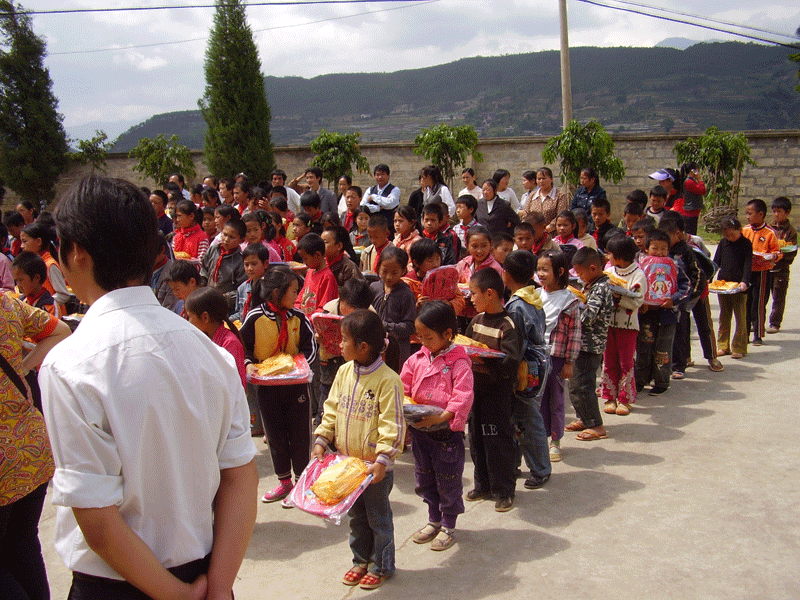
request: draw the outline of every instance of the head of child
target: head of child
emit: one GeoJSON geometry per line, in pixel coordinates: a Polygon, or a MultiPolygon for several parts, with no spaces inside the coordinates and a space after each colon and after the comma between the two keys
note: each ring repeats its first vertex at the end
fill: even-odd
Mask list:
{"type": "Polygon", "coordinates": [[[629,236],[621,235],[617,235],[610,239],[606,247],[606,252],[609,256],[609,259],[613,266],[621,268],[627,268],[634,262],[638,248],[633,240],[629,236]]]}
{"type": "Polygon", "coordinates": [[[325,265],[326,246],[321,236],[313,232],[307,234],[299,241],[297,246],[299,254],[304,264],[311,270],[317,270],[321,268],[325,265]]]}
{"type": "Polygon", "coordinates": [[[14,260],[12,264],[12,275],[20,292],[26,296],[36,296],[41,291],[43,282],[47,279],[47,268],[43,259],[37,254],[29,252],[21,252],[14,260]]]}
{"type": "Polygon", "coordinates": [[[653,212],[660,212],[664,207],[668,194],[667,189],[660,185],[655,185],[650,191],[649,197],[650,203],[650,210],[653,212]]]}
{"type": "Polygon", "coordinates": [[[635,189],[629,193],[626,197],[626,203],[632,203],[639,204],[643,212],[648,204],[648,196],[643,190],[639,189],[635,189]]]}
{"type": "Polygon", "coordinates": [[[662,218],[659,223],[657,228],[666,232],[670,238],[670,246],[672,246],[683,240],[684,240],[684,222],[682,216],[679,214],[675,213],[670,215],[669,218],[662,218]]]}
{"type": "Polygon", "coordinates": [[[547,234],[547,223],[543,214],[537,211],[533,211],[526,216],[524,220],[525,222],[529,222],[533,227],[534,231],[534,242],[538,244],[542,242],[547,234]]]}
{"type": "Polygon", "coordinates": [[[207,187],[202,190],[201,197],[203,206],[213,208],[220,204],[219,197],[218,193],[215,188],[211,187],[207,187]]]}
{"type": "Polygon", "coordinates": [[[253,244],[260,243],[265,239],[268,222],[271,226],[271,220],[264,211],[259,210],[248,213],[241,218],[246,228],[244,239],[248,244],[253,244]]]}
{"type": "Polygon", "coordinates": [[[441,228],[445,219],[444,207],[441,203],[437,202],[427,204],[423,208],[423,228],[426,233],[432,236],[436,235],[441,228]]]}
{"type": "Polygon", "coordinates": [[[558,250],[554,249],[545,251],[538,257],[537,266],[537,275],[540,283],[546,291],[551,292],[563,289],[567,287],[569,279],[569,263],[566,254],[558,250]]]}
{"type": "Polygon", "coordinates": [[[440,266],[442,258],[438,244],[434,240],[427,238],[421,238],[413,243],[409,250],[409,254],[412,264],[417,275],[420,280],[431,270],[440,266]]]}
{"type": "Polygon", "coordinates": [[[322,215],[321,220],[323,229],[325,229],[341,225],[341,221],[339,216],[336,212],[330,211],[322,215]]]}
{"type": "MultiPolygon", "coordinates": [[[[568,210],[564,210],[559,213],[556,220],[556,230],[558,237],[565,241],[572,238],[577,230],[577,222],[572,212],[568,210]]],[[[593,207],[592,213],[596,212],[593,207]]]]}
{"type": "Polygon", "coordinates": [[[386,345],[386,333],[382,322],[377,313],[364,309],[360,309],[352,312],[343,319],[341,324],[342,340],[341,345],[342,357],[347,361],[353,361],[362,366],[369,366],[379,359],[386,345]]]}
{"type": "Polygon", "coordinates": [[[753,199],[746,204],[745,211],[745,216],[748,222],[751,226],[758,227],[764,224],[767,209],[764,201],[760,199],[753,199]]]}
{"type": "Polygon", "coordinates": [[[491,235],[487,229],[480,225],[476,225],[468,230],[466,236],[467,251],[474,261],[474,264],[479,265],[488,259],[492,254],[492,246],[491,235]]]}
{"type": "Polygon", "coordinates": [[[286,230],[283,219],[281,214],[276,211],[272,211],[267,213],[272,220],[273,226],[275,229],[275,239],[283,239],[286,235],[286,230]]]}
{"type": "Polygon", "coordinates": [[[247,232],[245,223],[240,219],[230,219],[224,226],[220,238],[220,248],[227,252],[232,252],[239,248],[247,232]]]}
{"type": "Polygon", "coordinates": [[[357,186],[350,186],[345,193],[345,202],[347,209],[351,212],[355,212],[356,208],[360,205],[362,199],[363,193],[361,188],[357,186]]]}
{"type": "Polygon", "coordinates": [[[56,237],[56,233],[54,229],[40,222],[35,221],[23,227],[20,234],[21,247],[22,251],[39,254],[46,251],[55,256],[55,252],[53,244],[56,237]]]}
{"type": "Polygon", "coordinates": [[[532,251],[534,245],[536,241],[536,228],[531,222],[523,221],[516,225],[514,229],[514,241],[518,250],[532,251]]]}
{"type": "MultiPolygon", "coordinates": [[[[611,206],[609,201],[604,198],[595,198],[591,204],[591,215],[596,227],[601,227],[610,221],[611,213],[611,206]]],[[[577,233],[577,226],[574,232],[577,233]]]]}
{"type": "Polygon", "coordinates": [[[456,216],[462,224],[467,225],[473,221],[475,212],[476,212],[478,204],[476,199],[470,194],[465,193],[457,198],[456,203],[456,216]]]}
{"type": "Polygon", "coordinates": [[[367,231],[371,214],[368,209],[364,206],[360,206],[355,209],[356,220],[355,218],[356,225],[356,229],[360,235],[367,231]]]}
{"type": "Polygon", "coordinates": [[[268,304],[271,310],[287,310],[293,308],[299,292],[300,287],[298,278],[287,265],[270,265],[262,278],[255,281],[251,289],[253,305],[268,304]]]}
{"type": "Polygon", "coordinates": [[[735,217],[725,217],[720,223],[720,229],[723,237],[730,242],[736,242],[742,235],[742,226],[740,221],[735,217]]]}
{"type": "Polygon", "coordinates": [[[246,181],[241,180],[234,183],[233,192],[234,203],[238,206],[247,207],[252,196],[252,192],[250,186],[246,181]]]}
{"type": "Polygon", "coordinates": [[[413,231],[416,224],[416,211],[409,205],[401,205],[398,208],[394,216],[394,228],[401,238],[404,238],[412,234],[413,231]]]}
{"type": "Polygon", "coordinates": [[[788,222],[789,215],[792,207],[791,200],[786,197],[778,197],[774,199],[771,207],[773,215],[777,224],[784,225],[788,222]]]}
{"type": "Polygon", "coordinates": [[[647,234],[655,228],[655,221],[650,217],[645,217],[635,222],[631,228],[632,237],[640,251],[646,253],[646,240],[647,234]]]}
{"type": "Polygon", "coordinates": [[[401,278],[407,273],[408,259],[408,254],[399,247],[389,246],[381,252],[378,262],[377,269],[377,274],[383,283],[386,295],[392,290],[401,282],[401,278]]]}
{"type": "Polygon", "coordinates": [[[575,237],[580,239],[586,234],[588,227],[588,214],[584,209],[580,208],[576,208],[571,211],[572,212],[577,224],[577,229],[574,233],[575,237]]]}
{"type": "Polygon", "coordinates": [[[12,236],[19,241],[21,232],[25,224],[24,217],[15,211],[6,215],[4,219],[4,223],[8,230],[8,234],[12,236]]]}
{"type": "MultiPolygon", "coordinates": [[[[284,194],[274,188],[272,188],[269,193],[269,202],[271,210],[280,214],[282,218],[288,218],[288,202],[284,194]]],[[[284,192],[285,192],[285,188],[278,188],[284,192]]]]}
{"type": "Polygon", "coordinates": [[[206,234],[212,239],[217,233],[216,229],[214,208],[210,206],[203,206],[201,210],[202,214],[202,220],[201,227],[206,234]]]}
{"type": "Polygon", "coordinates": [[[627,230],[632,230],[633,225],[638,221],[644,217],[644,211],[640,204],[633,202],[629,202],[625,207],[623,217],[627,230]]]}
{"type": "Polygon", "coordinates": [[[243,262],[245,273],[250,281],[253,282],[260,278],[264,275],[265,271],[269,264],[269,250],[262,244],[261,243],[249,244],[242,252],[243,262]]]}
{"type": "Polygon", "coordinates": [[[176,298],[185,301],[189,294],[200,287],[200,277],[196,266],[189,261],[180,259],[182,260],[175,260],[170,266],[168,277],[168,285],[176,298]]]}
{"type": "Polygon", "coordinates": [[[504,284],[501,276],[495,269],[485,268],[474,272],[470,279],[469,284],[472,302],[477,312],[481,313],[494,314],[502,312],[504,304],[504,284]]]}
{"type": "Polygon", "coordinates": [[[371,305],[372,297],[369,280],[352,278],[347,280],[340,290],[339,301],[339,315],[346,316],[354,311],[360,309],[369,309],[371,305]]]}
{"type": "Polygon", "coordinates": [[[238,210],[230,205],[224,204],[214,208],[214,216],[215,226],[218,233],[221,233],[226,223],[232,219],[239,218],[238,210]]]}
{"type": "Polygon", "coordinates": [[[669,235],[664,231],[659,229],[655,229],[647,234],[646,247],[648,256],[657,257],[669,257],[669,249],[671,244],[669,235]]]}
{"type": "Polygon", "coordinates": [[[293,221],[293,229],[296,242],[299,242],[306,235],[311,232],[311,227],[312,221],[310,216],[304,212],[300,214],[296,215],[293,221]]]}
{"type": "Polygon", "coordinates": [[[524,287],[530,286],[536,271],[537,261],[537,257],[527,250],[515,250],[507,256],[504,265],[502,276],[503,283],[512,293],[524,287]]]}
{"type": "Polygon", "coordinates": [[[321,205],[321,200],[317,192],[307,191],[302,194],[300,200],[301,207],[305,213],[309,215],[312,219],[316,220],[321,217],[322,214],[320,209],[321,205]]]}
{"type": "Polygon", "coordinates": [[[385,217],[379,214],[374,214],[369,217],[369,221],[367,229],[368,236],[371,243],[376,248],[381,248],[386,245],[389,240],[389,231],[388,224],[385,217]]]}
{"type": "Polygon", "coordinates": [[[578,249],[572,259],[572,266],[576,273],[582,281],[588,285],[592,283],[602,276],[604,264],[601,255],[595,250],[587,246],[578,249]]]}
{"type": "Polygon", "coordinates": [[[343,253],[351,248],[349,241],[349,234],[345,228],[341,226],[328,228],[324,230],[321,236],[325,246],[325,258],[330,262],[338,260],[343,254],[343,253]]]}
{"type": "Polygon", "coordinates": [[[185,301],[185,311],[190,323],[212,338],[222,324],[228,321],[228,305],[225,296],[215,288],[204,287],[196,290],[189,294],[185,301]]]}
{"type": "Polygon", "coordinates": [[[502,266],[506,257],[513,249],[515,241],[511,234],[504,232],[498,232],[492,236],[493,251],[493,255],[496,261],[502,266]]]}
{"type": "Polygon", "coordinates": [[[180,200],[176,203],[175,212],[175,224],[178,228],[185,229],[190,228],[199,223],[202,219],[198,219],[198,212],[196,206],[190,200],[180,200]]]}
{"type": "Polygon", "coordinates": [[[416,333],[422,345],[434,356],[449,347],[458,331],[458,322],[453,308],[449,303],[439,300],[434,300],[423,305],[420,310],[415,321],[415,327],[416,333]]]}

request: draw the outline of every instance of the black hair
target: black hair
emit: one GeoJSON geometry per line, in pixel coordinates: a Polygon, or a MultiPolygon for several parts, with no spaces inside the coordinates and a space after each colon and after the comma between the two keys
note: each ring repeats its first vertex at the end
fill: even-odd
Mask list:
{"type": "Polygon", "coordinates": [[[348,185],[348,186],[352,185],[352,179],[351,175],[345,173],[345,174],[340,175],[337,181],[344,179],[348,185]]]}
{"type": "Polygon", "coordinates": [[[514,239],[512,235],[506,232],[497,232],[492,237],[493,246],[496,247],[500,244],[504,242],[508,242],[512,244],[514,243],[514,239]]]}
{"type": "Polygon", "coordinates": [[[370,350],[369,364],[375,362],[380,356],[384,350],[386,343],[386,333],[381,319],[378,314],[372,311],[364,309],[358,309],[353,312],[342,320],[341,327],[342,331],[352,338],[356,345],[366,343],[370,350]]]}
{"type": "Polygon", "coordinates": [[[9,232],[7,228],[4,224],[0,223],[0,246],[5,247],[9,236],[9,232]]]}
{"type": "Polygon", "coordinates": [[[13,261],[12,268],[18,269],[24,272],[28,277],[32,278],[37,275],[39,276],[39,283],[42,284],[47,280],[47,267],[45,262],[38,254],[30,252],[21,252],[13,261]]]}
{"type": "Polygon", "coordinates": [[[581,170],[581,174],[586,176],[595,181],[595,185],[599,185],[599,176],[597,172],[594,168],[590,167],[585,167],[581,170]]]}
{"type": "Polygon", "coordinates": [[[323,174],[320,168],[315,166],[310,166],[312,167],[308,167],[303,174],[307,174],[311,173],[316,177],[321,180],[323,178],[323,174]]]}
{"type": "Polygon", "coordinates": [[[167,182],[163,187],[167,194],[170,195],[176,192],[182,197],[181,187],[177,183],[171,182],[167,182]]]}
{"type": "Polygon", "coordinates": [[[611,227],[603,236],[598,245],[602,248],[605,248],[608,242],[613,238],[617,236],[624,236],[628,237],[623,231],[615,227],[611,227]]]}
{"type": "Polygon", "coordinates": [[[465,172],[466,173],[470,174],[473,178],[476,177],[476,174],[473,168],[469,167],[465,167],[467,168],[462,169],[462,176],[465,172]]]}
{"type": "Polygon", "coordinates": [[[5,216],[3,220],[4,224],[8,227],[24,227],[25,223],[24,217],[16,211],[9,211],[5,216]]]}
{"type": "Polygon", "coordinates": [[[54,229],[56,224],[54,216],[52,212],[47,210],[42,210],[36,219],[36,222],[46,225],[54,229]]]}
{"type": "Polygon", "coordinates": [[[470,239],[475,235],[479,235],[484,236],[491,244],[491,234],[487,228],[481,225],[476,225],[468,229],[466,233],[465,239],[468,245],[470,239]]]}
{"type": "Polygon", "coordinates": [[[270,213],[261,209],[257,209],[242,216],[242,222],[246,224],[248,222],[255,221],[261,226],[265,226],[264,232],[264,236],[267,241],[272,241],[277,233],[273,222],[273,218],[270,213]]]}
{"type": "Polygon", "coordinates": [[[489,178],[482,182],[481,187],[487,183],[491,186],[496,193],[497,190],[497,180],[496,182],[493,178],[489,178]]]}
{"type": "Polygon", "coordinates": [[[527,170],[522,173],[522,177],[528,181],[535,181],[537,173],[535,171],[531,170],[527,170]]]}
{"type": "Polygon", "coordinates": [[[388,175],[391,175],[389,166],[383,163],[379,163],[381,164],[376,165],[373,171],[373,175],[379,171],[384,172],[388,175]]]}
{"type": "Polygon", "coordinates": [[[25,199],[18,203],[27,209],[33,212],[34,218],[37,218],[39,214],[39,209],[32,201],[25,199]]]}
{"type": "Polygon", "coordinates": [[[305,208],[310,207],[319,209],[321,205],[321,201],[320,197],[317,192],[311,191],[306,191],[301,195],[300,200],[301,207],[305,208]]]}
{"type": "Polygon", "coordinates": [[[220,199],[217,191],[213,188],[207,186],[201,193],[203,200],[208,203],[209,207],[215,207],[220,205],[220,199]]]}
{"type": "Polygon", "coordinates": [[[505,169],[499,168],[493,173],[492,179],[499,185],[500,181],[503,177],[510,176],[510,172],[505,169]]]}
{"type": "Polygon", "coordinates": [[[435,214],[440,222],[445,219],[445,209],[443,204],[439,202],[432,202],[427,204],[423,208],[423,215],[435,214]]]}
{"type": "Polygon", "coordinates": [[[144,186],[140,186],[140,188],[145,195],[149,197],[151,195],[151,191],[149,187],[144,186]]]}
{"type": "Polygon", "coordinates": [[[630,202],[625,206],[623,214],[626,215],[630,214],[641,217],[644,213],[644,209],[643,209],[642,205],[637,202],[630,202]]]}
{"type": "Polygon", "coordinates": [[[284,199],[288,198],[288,192],[286,187],[282,185],[277,186],[272,186],[269,190],[268,195],[271,197],[280,196],[284,198],[284,199]]]}
{"type": "MultiPolygon", "coordinates": [[[[398,207],[396,213],[406,220],[413,224],[417,223],[418,219],[416,211],[412,206],[407,204],[403,204],[398,207]]],[[[414,228],[412,224],[412,229],[414,228]]]]}
{"type": "Polygon", "coordinates": [[[279,212],[267,212],[270,216],[277,235],[286,236],[286,229],[283,223],[283,219],[279,212]]]}
{"type": "Polygon", "coordinates": [[[774,209],[781,209],[787,212],[791,212],[792,205],[791,200],[787,197],[781,196],[775,198],[772,203],[771,208],[774,209]]]}
{"type": "Polygon", "coordinates": [[[414,265],[419,265],[430,257],[436,254],[441,255],[441,251],[436,241],[425,237],[423,237],[413,243],[409,249],[410,259],[414,265]]]}
{"type": "Polygon", "coordinates": [[[514,233],[523,232],[523,231],[528,232],[532,235],[535,235],[535,231],[533,225],[529,222],[523,221],[519,223],[514,227],[514,233]]]}
{"type": "Polygon", "coordinates": [[[169,257],[170,255],[170,244],[167,240],[163,233],[159,229],[158,234],[158,254],[159,256],[162,252],[169,257]]]}
{"type": "Polygon", "coordinates": [[[276,176],[276,175],[280,177],[285,181],[287,179],[287,175],[286,174],[283,170],[279,169],[275,169],[270,173],[270,177],[276,176]]]}
{"type": "Polygon", "coordinates": [[[577,221],[572,211],[568,210],[564,210],[559,212],[556,219],[563,218],[568,219],[572,226],[573,231],[573,235],[578,230],[578,226],[577,221]]]}
{"type": "Polygon", "coordinates": [[[761,213],[766,215],[767,209],[766,203],[761,199],[756,198],[747,202],[746,206],[753,206],[757,213],[761,213]]]}
{"type": "Polygon", "coordinates": [[[329,232],[334,238],[334,243],[342,244],[342,251],[345,253],[355,262],[356,257],[353,248],[349,233],[343,226],[339,225],[339,226],[330,227],[325,230],[325,232],[329,232]]]}
{"type": "Polygon", "coordinates": [[[631,227],[631,231],[643,230],[648,233],[654,229],[656,225],[655,220],[651,217],[645,217],[635,222],[633,226],[631,227]]]}
{"type": "Polygon", "coordinates": [[[219,186],[219,180],[216,176],[212,175],[208,175],[202,179],[205,181],[205,179],[211,179],[212,181],[213,187],[216,188],[219,186]]]}
{"type": "Polygon", "coordinates": [[[197,208],[195,204],[189,200],[181,199],[176,204],[175,212],[180,212],[184,214],[192,216],[195,224],[200,224],[202,221],[202,216],[198,212],[197,208]]]}
{"type": "Polygon", "coordinates": [[[349,191],[351,190],[355,192],[359,198],[363,198],[363,192],[362,188],[358,186],[353,185],[347,190],[349,191]]]}
{"type": "Polygon", "coordinates": [[[554,275],[561,289],[566,288],[569,283],[569,274],[570,264],[566,254],[560,250],[554,249],[543,251],[539,257],[539,261],[546,258],[550,260],[554,275]]]}
{"type": "Polygon", "coordinates": [[[227,204],[222,204],[214,207],[215,213],[219,213],[223,217],[227,218],[229,220],[241,220],[241,215],[237,209],[231,205],[227,204]]]}
{"type": "Polygon", "coordinates": [[[599,198],[594,198],[591,202],[591,207],[593,208],[604,209],[610,216],[611,212],[611,205],[609,201],[605,198],[601,198],[597,197],[599,198]]]}
{"type": "Polygon", "coordinates": [[[164,206],[165,208],[168,201],[168,199],[167,194],[161,190],[156,189],[150,192],[149,196],[156,196],[162,200],[164,206]]]}
{"type": "Polygon", "coordinates": [[[552,170],[548,167],[545,166],[540,168],[536,171],[537,175],[542,174],[546,175],[546,176],[551,179],[555,179],[554,178],[552,170]]]}
{"type": "Polygon", "coordinates": [[[431,177],[435,185],[439,185],[444,186],[445,184],[441,171],[438,166],[430,164],[422,168],[420,172],[420,176],[427,176],[431,177]]]}
{"type": "Polygon", "coordinates": [[[241,343],[242,340],[237,328],[230,320],[228,316],[228,303],[226,298],[220,291],[215,288],[209,287],[203,287],[195,290],[189,294],[185,301],[185,310],[194,314],[200,317],[204,312],[208,314],[211,321],[215,323],[223,323],[235,334],[241,343]]]}
{"type": "Polygon", "coordinates": [[[296,274],[286,265],[270,265],[265,272],[264,276],[253,283],[251,290],[251,300],[254,305],[260,305],[269,302],[273,302],[273,298],[277,298],[276,305],[284,297],[293,281],[298,282],[299,287],[299,280],[296,274]]]}
{"type": "Polygon", "coordinates": [[[660,229],[653,229],[652,231],[648,232],[645,244],[645,248],[649,247],[651,242],[656,241],[666,242],[668,247],[670,246],[670,238],[669,234],[665,231],[660,229]]]}
{"type": "Polygon", "coordinates": [[[34,222],[23,227],[22,232],[31,238],[38,239],[41,241],[41,252],[48,251],[55,258],[56,254],[55,243],[57,236],[54,228],[38,221],[34,222]]]}
{"type": "Polygon", "coordinates": [[[199,183],[192,186],[190,191],[192,196],[193,195],[201,195],[205,188],[202,183],[199,183]]]}
{"type": "Polygon", "coordinates": [[[251,256],[255,256],[263,263],[268,264],[270,255],[267,247],[260,243],[251,243],[246,246],[242,253],[243,260],[251,256]]]}
{"type": "Polygon", "coordinates": [[[731,216],[722,219],[720,223],[720,229],[724,231],[727,230],[741,230],[742,228],[741,222],[735,217],[731,216]]]}
{"type": "Polygon", "coordinates": [[[639,250],[634,241],[631,237],[624,235],[618,235],[611,238],[606,245],[605,250],[617,259],[631,263],[634,261],[639,250]]]}
{"type": "Polygon", "coordinates": [[[181,173],[175,172],[170,175],[170,178],[174,176],[177,177],[177,178],[180,183],[181,184],[185,184],[185,179],[183,175],[181,173]]]}
{"type": "Polygon", "coordinates": [[[526,222],[535,225],[545,222],[545,218],[542,212],[536,211],[532,211],[527,214],[524,218],[522,222],[526,222]]]}
{"type": "Polygon", "coordinates": [[[577,222],[581,222],[588,225],[588,215],[585,209],[581,208],[575,208],[571,210],[576,221],[577,222]]]}
{"type": "Polygon", "coordinates": [[[635,189],[626,196],[626,200],[629,202],[633,202],[641,205],[643,209],[647,206],[648,200],[648,196],[643,190],[639,189],[635,189]]]}
{"type": "Polygon", "coordinates": [[[246,224],[240,219],[230,219],[223,225],[223,229],[229,227],[235,230],[238,234],[240,238],[244,239],[247,231],[246,224]]]}
{"type": "Polygon", "coordinates": [[[593,264],[602,270],[604,262],[600,254],[592,248],[588,246],[583,247],[578,249],[571,260],[572,265],[583,266],[593,264]]]}
{"type": "Polygon", "coordinates": [[[339,298],[340,302],[344,302],[354,309],[369,309],[372,301],[372,293],[370,289],[370,282],[365,279],[349,278],[340,289],[339,298]]]}
{"type": "Polygon", "coordinates": [[[494,268],[485,268],[474,272],[470,279],[470,283],[474,283],[480,290],[484,292],[490,289],[494,290],[502,303],[504,295],[504,286],[501,275],[494,268]]]}
{"type": "Polygon", "coordinates": [[[330,211],[325,213],[322,217],[322,221],[329,223],[328,227],[341,225],[341,221],[338,213],[334,211],[330,211]]]}
{"type": "Polygon", "coordinates": [[[311,216],[306,213],[302,213],[295,214],[295,219],[300,219],[303,223],[305,226],[310,228],[312,224],[312,220],[311,216]]]}
{"type": "Polygon", "coordinates": [[[465,193],[456,198],[455,204],[462,204],[474,214],[477,209],[478,205],[476,198],[470,194],[465,193]]]}
{"type": "Polygon", "coordinates": [[[222,188],[223,185],[227,190],[232,191],[235,181],[235,180],[229,177],[226,177],[219,180],[219,184],[222,188]]]}
{"type": "Polygon", "coordinates": [[[407,253],[401,248],[394,246],[388,246],[380,253],[377,264],[377,269],[380,269],[381,265],[386,261],[393,260],[398,263],[404,273],[407,268],[409,258],[407,253]]]}
{"type": "Polygon", "coordinates": [[[371,214],[368,225],[369,228],[379,228],[389,230],[389,226],[387,220],[383,215],[379,214],[371,214]]]}
{"type": "Polygon", "coordinates": [[[214,211],[215,213],[214,207],[210,206],[202,206],[200,210],[202,216],[208,215],[212,216],[213,219],[214,216],[214,211]]]}
{"type": "Polygon", "coordinates": [[[661,197],[666,199],[668,195],[667,191],[664,187],[660,185],[655,185],[650,191],[649,195],[652,196],[661,197]]]}
{"type": "Polygon", "coordinates": [[[523,285],[528,285],[533,278],[536,270],[537,260],[536,256],[529,251],[525,250],[515,250],[507,255],[503,264],[503,269],[516,284],[523,285]]]}
{"type": "Polygon", "coordinates": [[[167,281],[171,281],[188,285],[190,280],[194,279],[198,287],[201,283],[201,279],[197,267],[190,261],[182,259],[178,259],[173,261],[169,268],[169,272],[167,274],[167,281]]]}
{"type": "Polygon", "coordinates": [[[451,332],[451,341],[458,333],[458,323],[456,315],[453,308],[449,303],[439,300],[434,300],[424,304],[420,309],[417,315],[416,320],[426,327],[432,330],[441,336],[449,329],[451,332]]]}
{"type": "Polygon", "coordinates": [[[313,256],[318,253],[325,255],[325,244],[320,235],[310,232],[302,237],[302,239],[298,242],[297,247],[298,252],[302,251],[311,256],[313,256]]]}
{"type": "Polygon", "coordinates": [[[657,228],[662,229],[670,233],[677,231],[681,232],[685,232],[685,222],[682,215],[673,211],[669,211],[660,221],[657,228]]]}
{"type": "Polygon", "coordinates": [[[271,196],[270,202],[270,206],[282,212],[288,211],[288,203],[287,198],[279,194],[275,194],[271,196]]]}

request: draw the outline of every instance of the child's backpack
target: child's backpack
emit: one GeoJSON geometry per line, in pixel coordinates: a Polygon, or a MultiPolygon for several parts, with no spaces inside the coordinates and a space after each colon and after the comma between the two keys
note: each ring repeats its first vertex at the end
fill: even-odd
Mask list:
{"type": "Polygon", "coordinates": [[[517,394],[528,399],[539,400],[544,390],[544,386],[551,369],[549,347],[544,338],[544,334],[546,327],[544,310],[536,309],[529,305],[529,309],[526,313],[525,345],[522,360],[518,369],[517,385],[516,390],[517,394]]]}

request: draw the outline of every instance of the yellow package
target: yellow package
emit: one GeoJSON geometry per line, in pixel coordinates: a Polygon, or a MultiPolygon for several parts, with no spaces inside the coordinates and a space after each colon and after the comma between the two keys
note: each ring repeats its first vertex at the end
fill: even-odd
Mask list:
{"type": "Polygon", "coordinates": [[[363,481],[367,474],[367,466],[361,459],[350,457],[326,468],[317,479],[311,488],[321,503],[328,505],[334,505],[339,503],[356,489],[363,481]]]}
{"type": "Polygon", "coordinates": [[[453,340],[456,344],[464,346],[471,346],[484,349],[490,348],[486,345],[461,334],[457,334],[453,340]]]}
{"type": "Polygon", "coordinates": [[[266,377],[275,376],[291,372],[295,366],[294,358],[290,355],[285,353],[280,353],[266,359],[260,363],[255,365],[257,370],[258,377],[266,377]]]}

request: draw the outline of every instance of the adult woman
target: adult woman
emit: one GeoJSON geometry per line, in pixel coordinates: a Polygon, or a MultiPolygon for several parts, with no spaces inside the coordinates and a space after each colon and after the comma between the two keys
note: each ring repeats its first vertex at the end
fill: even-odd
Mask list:
{"type": "Polygon", "coordinates": [[[465,186],[466,187],[459,192],[458,196],[465,194],[470,194],[478,200],[482,199],[482,188],[477,184],[475,172],[471,167],[468,167],[463,169],[461,177],[465,186]]]}
{"type": "Polygon", "coordinates": [[[428,165],[421,170],[420,175],[421,183],[423,190],[423,203],[440,202],[444,204],[447,208],[450,217],[455,216],[455,204],[451,193],[444,181],[439,168],[434,165],[428,165]]]}
{"type": "Polygon", "coordinates": [[[591,202],[597,198],[606,198],[606,193],[604,189],[599,186],[599,177],[596,171],[590,167],[582,168],[580,175],[580,184],[570,204],[570,209],[581,208],[586,211],[589,218],[589,225],[590,229],[594,229],[594,224],[591,218],[591,202]]]}
{"type": "Polygon", "coordinates": [[[350,175],[345,174],[341,176],[338,180],[338,185],[339,199],[337,209],[339,214],[345,213],[347,209],[345,198],[345,194],[352,185],[352,179],[350,175]]]}
{"type": "Polygon", "coordinates": [[[38,210],[32,202],[28,200],[22,200],[16,207],[17,212],[23,217],[25,221],[25,225],[29,225],[35,221],[38,215],[38,210]]]}
{"type": "Polygon", "coordinates": [[[49,588],[38,535],[38,525],[47,489],[47,483],[54,473],[54,464],[44,420],[38,407],[34,406],[32,390],[25,382],[25,375],[41,363],[48,351],[57,343],[69,335],[69,327],[47,313],[24,303],[6,294],[0,295],[0,429],[12,434],[0,436],[0,508],[0,587],[4,598],[49,598],[49,588]],[[38,346],[23,358],[23,337],[30,337],[38,346]]]}
{"type": "Polygon", "coordinates": [[[519,213],[523,221],[526,216],[533,212],[538,212],[544,214],[547,232],[554,236],[556,231],[556,221],[558,214],[567,209],[569,205],[569,200],[566,194],[561,190],[556,189],[553,184],[553,173],[548,167],[542,167],[537,172],[529,171],[523,172],[523,179],[526,189],[533,185],[534,176],[537,187],[522,196],[522,209],[519,213]]]}
{"type": "Polygon", "coordinates": [[[507,201],[515,212],[520,210],[520,202],[516,194],[513,189],[509,187],[510,177],[510,171],[503,169],[499,169],[494,172],[492,179],[497,183],[497,195],[501,198],[507,201]]]}
{"type": "Polygon", "coordinates": [[[501,198],[497,194],[497,184],[492,178],[483,182],[482,188],[483,198],[478,201],[478,206],[475,217],[479,224],[487,228],[493,235],[502,232],[506,232],[513,236],[515,227],[520,221],[518,214],[512,209],[509,203],[501,198]]]}

